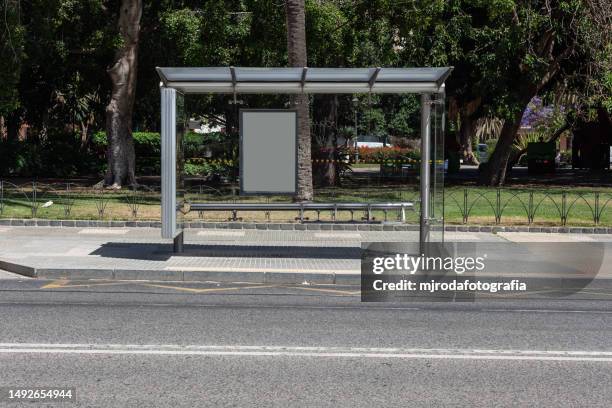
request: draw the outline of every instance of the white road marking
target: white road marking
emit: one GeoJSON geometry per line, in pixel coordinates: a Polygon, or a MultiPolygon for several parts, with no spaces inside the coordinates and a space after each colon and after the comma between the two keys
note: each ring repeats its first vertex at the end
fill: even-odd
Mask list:
{"type": "Polygon", "coordinates": [[[2,233],[10,231],[13,228],[7,227],[0,227],[0,233],[2,233]]]}
{"type": "Polygon", "coordinates": [[[454,359],[477,360],[516,360],[598,362],[612,362],[612,351],[591,351],[563,350],[559,351],[537,350],[463,349],[389,348],[331,347],[237,346],[205,345],[165,345],[103,344],[57,344],[35,343],[0,343],[0,354],[19,353],[54,354],[82,354],[86,355],[99,354],[146,355],[187,355],[256,357],[260,356],[279,357],[321,357],[344,358],[384,358],[407,359],[454,359]]]}
{"type": "Polygon", "coordinates": [[[129,230],[125,229],[107,228],[86,228],[81,230],[77,233],[82,234],[102,234],[121,235],[126,234],[129,230]]]}
{"type": "Polygon", "coordinates": [[[214,231],[200,231],[196,234],[199,236],[231,236],[240,237],[245,236],[245,232],[243,231],[216,231],[212,230],[214,231]]]}

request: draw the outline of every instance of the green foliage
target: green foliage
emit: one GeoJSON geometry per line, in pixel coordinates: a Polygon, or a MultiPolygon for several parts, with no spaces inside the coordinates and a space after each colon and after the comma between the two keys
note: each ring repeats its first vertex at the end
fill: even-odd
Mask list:
{"type": "Polygon", "coordinates": [[[0,164],[0,176],[43,177],[72,177],[82,175],[102,174],[103,162],[95,151],[81,149],[80,136],[75,133],[51,132],[46,139],[37,143],[30,143],[12,140],[0,142],[0,156],[2,160],[0,164]]]}
{"type": "Polygon", "coordinates": [[[0,13],[3,17],[3,23],[0,32],[0,54],[2,58],[0,62],[0,115],[6,115],[17,109],[20,105],[18,90],[23,52],[25,30],[20,20],[20,10],[19,1],[15,0],[4,0],[0,6],[0,13]]]}
{"type": "Polygon", "coordinates": [[[170,41],[174,41],[175,47],[181,50],[183,62],[187,65],[198,65],[203,55],[203,44],[201,36],[201,18],[194,10],[186,9],[172,10],[165,11],[162,15],[161,22],[166,28],[164,35],[170,41]]]}
{"type": "MultiPolygon", "coordinates": [[[[222,133],[199,134],[194,132],[189,132],[183,136],[182,142],[183,154],[185,158],[185,173],[191,176],[213,174],[230,175],[235,166],[234,162],[237,157],[237,144],[222,133]],[[231,162],[231,164],[219,163],[220,161],[231,162]],[[207,156],[211,156],[209,161],[207,156]]],[[[139,174],[148,175],[159,175],[161,167],[161,138],[159,132],[133,132],[134,146],[136,154],[136,166],[139,174]]],[[[98,154],[99,160],[103,160],[107,144],[106,131],[97,131],[92,137],[93,148],[98,154]]]]}
{"type": "Polygon", "coordinates": [[[487,146],[487,154],[489,158],[490,158],[494,151],[496,147],[498,140],[499,139],[489,139],[485,141],[485,143],[487,146]]]}
{"type": "MultiPolygon", "coordinates": [[[[612,113],[612,47],[609,33],[583,0],[563,0],[559,2],[498,0],[330,1],[306,0],[308,66],[366,67],[371,66],[455,66],[446,88],[447,95],[462,106],[471,101],[480,101],[476,117],[492,116],[509,119],[523,111],[525,94],[534,89],[543,97],[562,87],[586,106],[604,106],[612,113]],[[548,52],[542,52],[548,35],[555,46],[548,52]]],[[[28,123],[31,147],[14,146],[11,169],[25,169],[24,160],[42,161],[41,145],[65,144],[64,134],[103,128],[110,89],[106,70],[120,42],[116,24],[120,1],[92,0],[7,0],[2,3],[3,26],[0,30],[0,77],[0,115],[28,123]]],[[[139,172],[154,174],[159,171],[159,137],[152,131],[159,130],[159,80],[154,66],[283,66],[287,64],[284,2],[255,0],[162,0],[143,3],[136,100],[133,118],[139,172]]],[[[419,135],[419,98],[409,95],[358,95],[360,103],[354,107],[351,96],[339,96],[335,128],[353,127],[356,109],[359,134],[412,138],[419,135]]],[[[187,111],[189,117],[214,116],[226,121],[229,135],[186,135],[185,142],[186,158],[198,158],[208,154],[228,160],[237,158],[237,135],[233,135],[232,123],[236,121],[236,109],[228,104],[228,95],[189,97],[187,111]]],[[[248,95],[242,107],[285,107],[286,97],[248,95]]],[[[312,119],[319,124],[329,119],[329,95],[313,96],[312,119]]],[[[94,173],[104,165],[105,136],[97,134],[93,136],[94,173]]],[[[189,167],[191,174],[207,174],[233,170],[189,167]]],[[[189,166],[205,166],[193,161],[189,166]]],[[[446,128],[456,128],[456,122],[446,128]]]]}
{"type": "Polygon", "coordinates": [[[33,0],[21,3],[20,17],[23,30],[23,53],[20,63],[18,93],[20,109],[14,113],[19,120],[28,124],[28,139],[37,142],[53,135],[71,133],[73,129],[83,130],[104,123],[104,104],[109,91],[106,70],[114,51],[113,40],[116,28],[113,17],[108,11],[106,2],[101,0],[33,0]]]}
{"type": "Polygon", "coordinates": [[[544,141],[547,141],[546,134],[543,132],[536,131],[534,132],[524,133],[517,137],[513,145],[513,150],[515,154],[519,152],[527,149],[529,143],[535,143],[540,142],[540,138],[544,141]]]}
{"type": "MultiPolygon", "coordinates": [[[[161,154],[161,147],[160,134],[157,132],[134,132],[132,133],[136,149],[139,149],[143,152],[154,154],[161,154]]],[[[99,131],[93,134],[92,141],[96,146],[106,146],[107,142],[106,131],[99,131]]]]}
{"type": "Polygon", "coordinates": [[[213,161],[209,161],[193,158],[185,161],[184,171],[187,176],[204,177],[213,180],[218,180],[223,177],[224,178],[230,177],[236,172],[237,168],[236,164],[233,162],[213,161]]]}

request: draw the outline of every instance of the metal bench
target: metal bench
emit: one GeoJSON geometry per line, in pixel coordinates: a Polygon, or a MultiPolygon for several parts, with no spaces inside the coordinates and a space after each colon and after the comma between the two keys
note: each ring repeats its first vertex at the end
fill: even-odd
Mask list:
{"type": "Polygon", "coordinates": [[[338,211],[350,211],[352,216],[354,211],[363,211],[366,216],[363,218],[369,222],[373,220],[372,211],[377,210],[384,210],[386,219],[387,211],[392,210],[398,211],[398,220],[405,222],[406,217],[405,210],[414,210],[414,202],[380,203],[320,203],[307,202],[303,203],[189,203],[189,211],[232,211],[232,220],[238,220],[237,216],[239,211],[265,211],[268,216],[271,211],[298,211],[299,215],[296,219],[302,222],[306,219],[304,215],[305,211],[316,211],[318,215],[322,211],[331,211],[333,220],[336,220],[338,211]]]}

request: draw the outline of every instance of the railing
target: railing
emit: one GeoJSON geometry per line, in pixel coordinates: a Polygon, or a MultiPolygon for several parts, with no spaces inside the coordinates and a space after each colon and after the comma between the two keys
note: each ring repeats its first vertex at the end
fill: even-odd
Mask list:
{"type": "MultiPolygon", "coordinates": [[[[238,220],[238,216],[255,211],[265,214],[265,221],[269,221],[272,211],[286,217],[298,215],[294,220],[303,221],[310,216],[318,221],[340,221],[339,213],[344,212],[342,221],[358,221],[387,220],[387,215],[397,211],[399,221],[418,222],[419,203],[417,190],[412,187],[365,185],[353,188],[319,190],[315,192],[316,201],[311,203],[289,203],[286,198],[276,197],[240,198],[231,187],[220,190],[204,184],[190,186],[184,193],[188,201],[194,203],[191,207],[193,217],[211,220],[238,220]],[[363,212],[364,216],[356,220],[353,213],[363,212]],[[406,213],[402,210],[416,210],[406,213]]],[[[444,193],[445,216],[447,223],[466,224],[524,224],[612,226],[612,190],[597,191],[577,190],[548,190],[504,188],[450,187],[444,193]]],[[[160,220],[160,191],[158,186],[138,185],[118,190],[84,186],[76,183],[51,183],[30,182],[21,184],[0,180],[0,218],[122,220],[160,220]]],[[[264,221],[257,216],[255,220],[264,221]]]]}
{"type": "Polygon", "coordinates": [[[493,218],[495,224],[501,224],[503,217],[512,213],[514,217],[518,216],[529,225],[533,224],[538,216],[542,218],[545,212],[547,219],[557,219],[559,225],[566,226],[571,219],[571,215],[583,221],[590,221],[595,225],[600,225],[604,215],[609,217],[612,198],[612,193],[606,192],[584,192],[580,191],[572,192],[564,191],[553,193],[535,190],[517,190],[498,188],[484,191],[467,188],[459,193],[455,191],[445,193],[445,213],[452,209],[456,209],[460,212],[463,224],[469,223],[471,217],[482,214],[483,207],[493,218]]]}

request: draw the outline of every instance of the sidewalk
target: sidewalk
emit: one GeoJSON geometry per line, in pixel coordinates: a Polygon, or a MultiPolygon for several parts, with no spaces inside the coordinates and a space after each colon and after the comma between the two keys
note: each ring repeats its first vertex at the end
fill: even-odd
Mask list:
{"type": "MultiPolygon", "coordinates": [[[[161,239],[159,228],[86,228],[0,227],[0,269],[41,278],[194,281],[228,281],[290,283],[335,283],[358,284],[360,279],[361,242],[418,242],[418,231],[296,231],[187,229],[185,233],[185,251],[181,254],[172,254],[172,243],[161,239]]],[[[446,232],[446,241],[481,242],[528,242],[537,241],[582,242],[587,241],[612,242],[612,235],[510,233],[446,232]]]]}

